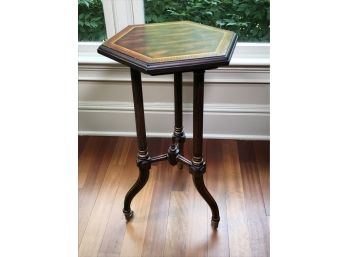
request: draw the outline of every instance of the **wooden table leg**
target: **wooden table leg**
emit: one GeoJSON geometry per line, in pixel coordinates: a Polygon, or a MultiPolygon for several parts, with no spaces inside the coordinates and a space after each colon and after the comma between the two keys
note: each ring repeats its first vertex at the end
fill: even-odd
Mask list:
{"type": "Polygon", "coordinates": [[[208,204],[212,212],[212,218],[211,222],[214,228],[217,228],[220,220],[219,211],[218,207],[216,202],[207,189],[204,183],[203,176],[206,170],[206,164],[203,160],[202,152],[203,132],[203,116],[204,94],[204,71],[194,71],[194,82],[193,105],[193,155],[192,164],[190,167],[190,172],[192,175],[193,181],[196,188],[200,194],[208,204]]]}
{"type": "Polygon", "coordinates": [[[127,220],[131,219],[133,215],[133,212],[130,207],[132,201],[135,196],[144,186],[148,180],[149,176],[149,171],[151,167],[151,163],[147,147],[146,134],[144,114],[143,100],[142,87],[141,76],[140,72],[131,68],[131,72],[132,86],[135,115],[138,148],[137,161],[137,165],[139,169],[139,176],[137,180],[125,196],[123,212],[127,220]]]}
{"type": "MultiPolygon", "coordinates": [[[[174,92],[175,114],[175,121],[174,132],[172,138],[172,144],[178,146],[180,155],[184,155],[183,154],[184,143],[186,138],[183,128],[183,124],[182,119],[183,121],[182,112],[183,114],[182,101],[182,73],[180,72],[176,72],[178,73],[174,73],[174,92]]],[[[183,168],[183,164],[179,161],[178,165],[181,170],[183,168]]]]}

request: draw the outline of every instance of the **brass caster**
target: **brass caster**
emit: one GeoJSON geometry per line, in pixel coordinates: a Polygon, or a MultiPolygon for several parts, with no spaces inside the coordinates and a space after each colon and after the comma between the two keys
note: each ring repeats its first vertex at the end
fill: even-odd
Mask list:
{"type": "Polygon", "coordinates": [[[219,221],[221,219],[216,219],[212,218],[211,222],[211,226],[215,229],[219,228],[218,227],[219,221]]]}
{"type": "Polygon", "coordinates": [[[134,212],[132,210],[128,211],[123,210],[123,212],[125,216],[127,222],[132,219],[133,215],[134,217],[134,212]]]}

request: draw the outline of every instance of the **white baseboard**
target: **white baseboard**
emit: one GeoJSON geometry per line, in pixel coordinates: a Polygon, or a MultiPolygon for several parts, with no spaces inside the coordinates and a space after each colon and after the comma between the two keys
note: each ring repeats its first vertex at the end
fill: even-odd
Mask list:
{"type": "MultiPolygon", "coordinates": [[[[207,70],[205,74],[205,84],[213,83],[218,84],[233,84],[237,83],[244,84],[269,84],[270,80],[270,70],[269,66],[263,67],[255,66],[257,67],[235,67],[227,66],[212,70],[207,70]]],[[[79,64],[79,81],[124,82],[131,82],[129,68],[119,64],[112,63],[106,63],[102,64],[79,64]]],[[[173,74],[156,76],[152,76],[144,74],[141,74],[143,83],[168,83],[173,84],[173,74]]],[[[185,72],[183,75],[183,83],[192,82],[193,78],[192,72],[185,72]]]]}
{"type": "MultiPolygon", "coordinates": [[[[225,139],[246,140],[259,140],[261,141],[270,140],[270,136],[254,135],[229,134],[223,135],[225,134],[208,134],[204,133],[203,135],[204,139],[225,139]]],[[[97,131],[79,131],[78,135],[81,136],[108,136],[129,137],[136,137],[136,132],[123,132],[97,131]]],[[[148,138],[171,138],[173,134],[169,133],[149,133],[147,132],[146,134],[148,138]]],[[[192,138],[192,133],[185,133],[187,139],[188,138],[192,138]]]]}
{"type": "MultiPolygon", "coordinates": [[[[204,109],[204,138],[226,138],[237,139],[260,140],[269,140],[269,105],[231,104],[205,104],[204,109]]],[[[133,106],[133,102],[116,102],[94,101],[79,101],[79,135],[125,136],[135,136],[135,126],[133,106]]],[[[169,103],[144,103],[147,135],[150,137],[170,137],[172,133],[174,118],[173,104],[169,103]]],[[[185,103],[184,108],[183,119],[185,130],[187,137],[192,137],[192,104],[185,103]]]]}

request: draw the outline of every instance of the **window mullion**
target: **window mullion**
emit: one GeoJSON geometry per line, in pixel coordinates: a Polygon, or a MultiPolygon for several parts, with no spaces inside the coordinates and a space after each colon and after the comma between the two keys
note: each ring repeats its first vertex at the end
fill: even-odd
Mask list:
{"type": "Polygon", "coordinates": [[[124,28],[129,25],[136,24],[141,24],[145,22],[144,15],[144,5],[143,0],[102,0],[106,26],[107,36],[109,38],[124,28]]]}
{"type": "Polygon", "coordinates": [[[106,31],[107,33],[107,38],[109,38],[113,35],[116,34],[115,26],[114,15],[113,1],[109,0],[102,0],[104,16],[105,20],[106,31]]]}

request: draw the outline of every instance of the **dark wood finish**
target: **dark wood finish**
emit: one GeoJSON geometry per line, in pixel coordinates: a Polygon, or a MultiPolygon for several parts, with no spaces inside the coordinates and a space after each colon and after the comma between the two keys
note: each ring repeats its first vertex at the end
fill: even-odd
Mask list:
{"type": "Polygon", "coordinates": [[[182,73],[174,73],[174,96],[175,116],[175,132],[181,133],[183,129],[182,116],[182,110],[183,112],[182,105],[182,73]]]}
{"type": "MultiPolygon", "coordinates": [[[[170,165],[166,162],[153,163],[148,182],[131,203],[135,214],[134,219],[127,223],[121,211],[125,194],[138,176],[138,168],[133,160],[137,150],[137,138],[117,137],[79,137],[79,141],[86,140],[85,145],[79,143],[81,154],[79,160],[79,182],[87,175],[86,179],[79,189],[79,257],[155,256],[231,256],[235,257],[246,256],[265,257],[269,256],[269,229],[266,223],[265,204],[269,199],[258,178],[259,162],[266,164],[262,168],[265,175],[269,177],[268,163],[269,155],[261,150],[269,148],[269,141],[239,142],[235,140],[204,140],[203,145],[205,150],[203,154],[209,165],[209,170],[204,177],[207,186],[219,204],[221,220],[217,231],[209,229],[209,209],[193,185],[190,174],[170,165]]],[[[158,155],[166,150],[172,139],[148,138],[147,142],[151,155],[158,155]]],[[[185,141],[184,155],[191,159],[192,138],[185,141]]]]}
{"type": "Polygon", "coordinates": [[[145,185],[148,180],[149,176],[149,169],[143,168],[139,168],[139,176],[136,182],[135,183],[127,193],[125,197],[124,204],[123,213],[124,213],[127,220],[131,219],[132,218],[134,213],[133,212],[130,207],[131,203],[131,202],[135,196],[145,185]]]}
{"type": "Polygon", "coordinates": [[[136,129],[138,142],[138,158],[142,159],[146,159],[148,156],[146,138],[145,120],[144,116],[143,97],[142,89],[141,74],[139,71],[132,69],[131,68],[132,91],[133,95],[133,99],[135,114],[136,129]]]}
{"type": "Polygon", "coordinates": [[[166,156],[162,154],[151,158],[148,153],[147,146],[142,91],[141,80],[141,76],[140,72],[131,68],[132,87],[134,104],[138,146],[137,164],[139,168],[139,177],[135,183],[125,196],[123,212],[127,220],[132,219],[133,213],[130,207],[132,200],[136,195],[145,185],[149,177],[149,171],[152,162],[156,162],[162,160],[167,159],[171,165],[176,165],[179,159],[181,162],[190,166],[190,172],[192,175],[193,182],[197,190],[209,206],[212,212],[212,216],[211,223],[216,229],[220,220],[219,210],[216,202],[207,189],[204,183],[203,175],[206,170],[206,164],[203,160],[202,150],[203,134],[203,114],[204,92],[204,70],[194,72],[194,96],[193,119],[193,157],[191,162],[182,157],[179,150],[182,146],[185,138],[182,125],[182,77],[181,73],[175,73],[175,128],[172,147],[171,145],[166,156]]]}
{"type": "Polygon", "coordinates": [[[203,174],[193,174],[192,176],[194,184],[197,190],[203,198],[208,204],[211,210],[212,214],[211,223],[214,228],[217,228],[220,220],[219,210],[217,204],[215,200],[209,192],[206,187],[204,183],[203,176],[203,174]]]}
{"type": "Polygon", "coordinates": [[[249,141],[238,141],[238,148],[240,165],[243,182],[245,205],[248,223],[247,222],[250,238],[250,247],[252,256],[269,256],[270,252],[269,251],[269,226],[265,210],[265,205],[263,199],[263,195],[261,187],[260,180],[253,143],[249,141]]]}
{"type": "MultiPolygon", "coordinates": [[[[223,57],[219,57],[203,58],[191,60],[183,61],[175,61],[164,63],[158,64],[156,63],[148,65],[147,63],[130,57],[124,54],[118,52],[114,50],[101,45],[98,49],[98,53],[132,68],[136,69],[146,74],[152,75],[156,75],[171,74],[177,72],[189,72],[202,69],[206,70],[211,69],[215,69],[221,66],[225,66],[229,65],[229,60],[225,60],[228,58],[223,57]]],[[[230,56],[232,56],[233,51],[237,42],[237,40],[231,49],[230,56]]]]}
{"type": "Polygon", "coordinates": [[[202,146],[203,140],[203,114],[204,92],[204,75],[205,71],[198,71],[194,72],[193,111],[193,153],[192,164],[190,167],[190,171],[192,175],[193,181],[196,188],[200,194],[208,204],[211,209],[212,213],[212,217],[211,221],[213,225],[216,229],[220,220],[219,210],[216,202],[207,189],[204,183],[203,176],[206,170],[206,164],[203,160],[203,156],[202,154],[203,150],[202,146]]]}
{"type": "MultiPolygon", "coordinates": [[[[216,202],[207,189],[204,183],[203,175],[206,170],[206,163],[204,162],[202,153],[203,149],[202,145],[203,139],[203,114],[204,92],[204,70],[194,72],[194,93],[193,116],[193,157],[191,163],[185,160],[181,162],[190,166],[190,172],[192,175],[193,182],[197,190],[209,206],[212,212],[212,216],[211,223],[216,229],[220,220],[219,210],[216,202]]],[[[131,69],[132,87],[135,112],[136,125],[138,144],[138,153],[137,162],[139,169],[139,177],[127,194],[125,198],[123,211],[127,220],[132,219],[133,213],[130,207],[131,201],[139,191],[143,188],[147,181],[149,176],[149,171],[152,162],[156,162],[160,160],[165,160],[164,155],[156,156],[152,158],[149,155],[147,149],[145,123],[144,117],[143,100],[141,84],[141,76],[139,71],[131,69]]],[[[176,74],[175,92],[176,92],[175,122],[174,141],[168,150],[167,159],[171,165],[176,165],[179,155],[178,142],[184,138],[182,126],[182,80],[181,74],[176,74]]]]}
{"type": "Polygon", "coordinates": [[[177,22],[168,22],[151,24],[137,25],[130,25],[105,42],[104,45],[110,48],[128,55],[132,57],[150,63],[159,63],[178,60],[194,59],[196,58],[222,56],[226,54],[230,43],[235,35],[234,32],[189,21],[179,21],[177,22]]]}
{"type": "Polygon", "coordinates": [[[205,70],[194,72],[194,77],[193,100],[193,157],[192,159],[193,163],[199,165],[203,160],[202,153],[203,131],[203,117],[204,95],[204,76],[205,70]]]}
{"type": "Polygon", "coordinates": [[[138,25],[130,25],[105,42],[98,49],[98,53],[145,73],[152,75],[167,74],[178,72],[213,69],[221,66],[228,65],[237,42],[237,35],[233,32],[186,21],[181,22],[138,25]]]}
{"type": "Polygon", "coordinates": [[[216,202],[205,186],[203,176],[206,170],[206,164],[203,160],[203,115],[204,93],[204,74],[206,69],[210,69],[229,64],[237,39],[237,35],[233,32],[188,21],[175,22],[129,26],[102,44],[98,49],[98,53],[125,64],[131,68],[131,76],[138,146],[137,165],[139,169],[138,179],[125,196],[123,211],[127,220],[134,216],[130,206],[133,199],[145,185],[148,180],[151,163],[167,160],[173,166],[178,165],[181,169],[183,164],[188,165],[195,187],[200,194],[210,207],[212,214],[211,224],[216,229],[220,220],[219,210],[216,202]],[[174,73],[175,123],[172,139],[172,143],[166,153],[151,157],[148,152],[146,135],[141,77],[140,71],[152,75],[174,73]],[[186,71],[194,71],[193,120],[193,155],[191,162],[183,156],[185,136],[182,121],[182,74],[186,71]]]}
{"type": "Polygon", "coordinates": [[[132,201],[135,196],[145,185],[148,180],[149,176],[149,170],[151,167],[151,163],[147,148],[146,135],[145,122],[144,115],[143,98],[142,89],[141,76],[140,72],[133,69],[131,69],[132,86],[134,107],[135,111],[135,116],[136,126],[138,145],[137,164],[139,168],[139,176],[137,180],[125,196],[123,212],[127,220],[131,219],[133,215],[133,211],[131,210],[130,205],[132,201]]]}
{"type": "Polygon", "coordinates": [[[101,145],[100,140],[96,141],[94,137],[90,140],[86,141],[86,149],[83,151],[87,151],[87,155],[83,155],[87,158],[87,161],[83,162],[82,161],[80,165],[79,163],[79,169],[81,164],[81,169],[84,171],[79,176],[78,188],[82,188],[87,181],[88,179],[88,175],[100,166],[100,162],[102,161],[103,153],[100,149],[101,145]],[[100,157],[97,162],[94,158],[94,162],[92,162],[92,159],[88,158],[88,156],[92,156],[96,154],[100,157]],[[92,148],[87,146],[91,146],[89,145],[93,146],[92,148]]]}
{"type": "MultiPolygon", "coordinates": [[[[183,127],[183,122],[182,95],[182,73],[176,72],[178,73],[174,73],[174,99],[175,115],[175,119],[174,132],[172,138],[172,144],[177,144],[180,156],[181,155],[183,155],[183,151],[185,139],[186,138],[183,127]]],[[[179,166],[181,170],[183,167],[182,163],[180,161],[179,166]]]]}
{"type": "Polygon", "coordinates": [[[84,136],[81,140],[78,141],[78,157],[80,157],[80,156],[83,151],[85,146],[88,139],[88,136],[84,136]]]}
{"type": "Polygon", "coordinates": [[[259,175],[260,179],[261,188],[264,202],[266,215],[270,215],[270,203],[269,201],[270,197],[270,173],[269,175],[270,166],[269,168],[270,162],[269,158],[270,156],[270,145],[268,144],[264,144],[264,142],[260,141],[256,141],[255,143],[254,141],[255,156],[259,175]]]}

